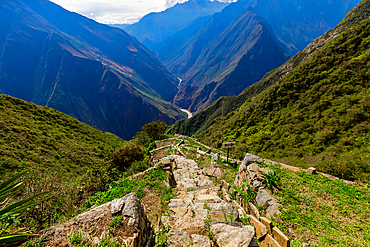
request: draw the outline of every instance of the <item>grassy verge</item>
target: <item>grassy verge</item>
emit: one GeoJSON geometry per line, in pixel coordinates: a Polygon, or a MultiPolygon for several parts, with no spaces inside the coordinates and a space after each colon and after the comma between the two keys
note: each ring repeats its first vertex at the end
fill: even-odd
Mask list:
{"type": "Polygon", "coordinates": [[[166,182],[168,182],[168,174],[160,168],[157,168],[140,177],[134,179],[124,178],[118,183],[111,183],[112,188],[106,191],[97,193],[89,198],[86,202],[86,209],[94,205],[100,205],[121,197],[129,193],[134,192],[136,193],[138,197],[144,205],[150,218],[155,222],[164,213],[165,213],[170,199],[176,196],[171,187],[167,187],[166,182]]]}
{"type": "Polygon", "coordinates": [[[297,240],[293,242],[293,246],[302,246],[298,243],[303,243],[310,242],[318,246],[370,246],[370,190],[364,188],[352,187],[339,180],[332,180],[320,175],[309,175],[305,171],[297,172],[286,171],[274,166],[268,166],[272,169],[281,177],[281,183],[282,190],[276,192],[275,196],[283,206],[281,214],[277,216],[274,223],[289,237],[289,228],[293,230],[297,240]]]}

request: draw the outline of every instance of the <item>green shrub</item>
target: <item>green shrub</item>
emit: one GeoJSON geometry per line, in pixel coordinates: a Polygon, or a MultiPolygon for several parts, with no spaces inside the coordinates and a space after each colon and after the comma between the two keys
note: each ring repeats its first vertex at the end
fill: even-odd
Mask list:
{"type": "Polygon", "coordinates": [[[135,135],[133,139],[140,145],[148,146],[148,145],[154,141],[159,140],[165,139],[166,137],[165,133],[168,127],[168,126],[165,122],[161,121],[154,121],[156,122],[152,122],[145,125],[141,128],[141,132],[139,132],[135,135]]]}
{"type": "Polygon", "coordinates": [[[124,171],[128,169],[131,165],[134,162],[143,160],[144,156],[144,155],[143,151],[141,147],[133,143],[128,143],[128,144],[124,146],[124,147],[117,151],[113,152],[112,157],[112,161],[111,159],[110,163],[113,168],[117,168],[120,171],[124,171]]]}
{"type": "MultiPolygon", "coordinates": [[[[28,238],[28,234],[24,234],[20,235],[18,234],[14,234],[8,229],[12,224],[16,222],[15,218],[20,212],[24,211],[40,202],[35,202],[31,203],[29,202],[41,195],[41,193],[10,204],[5,203],[11,196],[15,194],[14,190],[18,188],[23,182],[14,182],[19,178],[24,175],[27,171],[23,171],[25,172],[20,173],[5,181],[0,184],[0,205],[5,204],[5,206],[0,211],[0,227],[1,225],[0,234],[0,245],[8,244],[24,240],[28,238]]],[[[22,231],[21,229],[14,232],[22,231]]]]}

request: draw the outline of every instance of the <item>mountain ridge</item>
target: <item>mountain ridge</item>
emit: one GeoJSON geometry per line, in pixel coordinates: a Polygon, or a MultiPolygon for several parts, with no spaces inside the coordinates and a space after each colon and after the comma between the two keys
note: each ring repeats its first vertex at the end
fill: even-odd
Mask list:
{"type": "Polygon", "coordinates": [[[165,39],[169,37],[187,26],[193,21],[199,17],[202,17],[213,14],[223,9],[223,8],[229,4],[216,1],[202,0],[192,0],[182,3],[178,3],[172,7],[158,13],[150,13],[141,18],[139,22],[124,27],[124,30],[135,37],[147,47],[151,50],[153,50],[157,44],[161,43],[165,39]]]}
{"type": "MultiPolygon", "coordinates": [[[[155,53],[168,69],[184,81],[176,98],[185,98],[182,102],[176,99],[174,103],[191,111],[198,113],[210,104],[220,96],[225,95],[238,95],[242,90],[237,92],[221,94],[206,103],[201,99],[194,99],[191,95],[198,95],[204,85],[210,84],[218,81],[233,71],[233,66],[225,66],[222,64],[227,57],[229,52],[218,62],[216,66],[208,65],[211,61],[205,64],[206,59],[205,54],[213,47],[212,52],[207,56],[212,58],[222,51],[223,47],[217,47],[218,41],[222,39],[222,33],[232,28],[244,12],[249,11],[263,18],[266,22],[270,24],[272,32],[276,36],[279,43],[283,43],[285,51],[288,55],[293,55],[305,47],[308,43],[341,20],[350,7],[355,5],[359,1],[355,0],[345,0],[334,3],[330,1],[307,3],[303,1],[296,0],[282,1],[279,0],[273,1],[256,0],[250,1],[245,0],[232,3],[226,7],[220,12],[215,14],[196,32],[182,40],[178,44],[174,44],[170,51],[173,55],[162,55],[169,44],[163,41],[163,48],[156,49],[155,53]],[[199,105],[190,103],[182,104],[191,101],[204,102],[199,105]],[[333,13],[327,10],[330,6],[337,11],[333,13]],[[220,70],[218,73],[214,70],[220,70]],[[285,13],[292,13],[288,15],[285,13]]],[[[213,92],[208,85],[204,92],[205,94],[213,92]]],[[[249,85],[261,79],[261,77],[249,84],[249,85]]],[[[266,72],[272,69],[271,67],[263,71],[266,72]]],[[[242,77],[234,79],[241,81],[242,77]]]]}
{"type": "Polygon", "coordinates": [[[179,108],[167,102],[171,100],[177,91],[177,81],[158,60],[153,53],[124,31],[101,24],[80,15],[66,11],[57,5],[48,1],[26,1],[16,0],[2,4],[2,27],[0,31],[0,46],[3,51],[0,56],[0,92],[40,104],[50,106],[86,122],[102,130],[111,132],[129,140],[139,129],[141,125],[156,120],[163,120],[170,123],[185,116],[179,108]]]}
{"type": "MultiPolygon", "coordinates": [[[[288,162],[293,162],[302,166],[315,166],[325,172],[348,180],[369,181],[368,144],[369,137],[367,130],[369,125],[368,96],[368,61],[369,51],[370,19],[368,18],[370,11],[370,1],[364,0],[348,15],[349,19],[345,20],[339,24],[337,28],[328,33],[329,39],[325,36],[313,43],[319,44],[319,48],[313,52],[290,73],[277,82],[254,97],[249,99],[239,108],[224,117],[216,118],[207,130],[199,133],[196,137],[208,144],[219,146],[221,142],[234,140],[238,142],[237,152],[243,153],[247,151],[288,162]],[[361,15],[366,18],[358,23],[352,21],[361,15]],[[355,15],[359,11],[364,13],[355,15]]],[[[306,52],[310,52],[309,46],[306,52]]]]}
{"type": "Polygon", "coordinates": [[[191,98],[192,102],[189,106],[181,102],[181,97],[178,97],[182,90],[180,89],[173,102],[177,105],[187,108],[194,112],[199,112],[211,104],[221,96],[228,96],[237,95],[247,87],[262,78],[265,73],[285,62],[289,57],[285,48],[277,39],[273,33],[269,25],[262,18],[255,14],[246,10],[235,22],[220,35],[218,36],[218,40],[215,44],[210,46],[199,56],[197,60],[202,61],[200,65],[200,69],[195,68],[192,73],[192,67],[188,72],[193,74],[188,74],[193,82],[188,82],[183,91],[188,91],[186,87],[193,87],[197,90],[190,92],[188,97],[185,96],[185,99],[191,98]],[[208,74],[211,82],[203,85],[201,81],[208,74]],[[214,53],[213,50],[219,50],[219,53],[214,53]],[[213,66],[217,67],[214,69],[208,69],[213,66]],[[222,51],[218,47],[223,46],[222,51]],[[212,80],[212,73],[214,76],[212,80]]]}
{"type": "Polygon", "coordinates": [[[347,28],[350,27],[370,14],[367,10],[367,1],[362,1],[345,16],[338,25],[313,41],[304,49],[281,66],[269,72],[259,81],[248,87],[238,96],[226,97],[221,97],[206,109],[196,115],[192,119],[186,120],[180,120],[170,127],[171,131],[181,134],[190,135],[198,134],[201,132],[206,130],[217,117],[224,117],[229,113],[236,110],[244,104],[244,102],[252,98],[265,90],[270,86],[276,83],[290,73],[301,63],[311,56],[315,51],[334,38],[347,28]]]}

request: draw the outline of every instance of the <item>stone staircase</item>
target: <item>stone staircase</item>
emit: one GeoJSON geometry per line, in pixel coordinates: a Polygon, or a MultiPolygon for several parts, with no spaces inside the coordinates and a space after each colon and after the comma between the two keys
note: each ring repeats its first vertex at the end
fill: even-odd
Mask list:
{"type": "Polygon", "coordinates": [[[252,226],[244,226],[238,221],[240,216],[238,208],[234,208],[233,204],[227,202],[219,197],[222,193],[221,186],[215,184],[214,182],[207,174],[194,160],[188,159],[182,156],[174,155],[162,159],[161,161],[164,166],[173,170],[173,185],[180,195],[170,200],[168,207],[169,215],[160,217],[159,228],[169,230],[167,243],[169,247],[186,247],[190,246],[199,247],[217,246],[221,247],[252,246],[257,246],[254,239],[255,231],[252,226]]]}

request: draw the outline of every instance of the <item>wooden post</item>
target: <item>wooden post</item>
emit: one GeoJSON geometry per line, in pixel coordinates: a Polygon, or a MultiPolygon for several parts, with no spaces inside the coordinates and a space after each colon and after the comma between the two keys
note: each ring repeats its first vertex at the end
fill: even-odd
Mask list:
{"type": "Polygon", "coordinates": [[[236,142],[229,142],[227,143],[223,143],[222,146],[223,148],[227,148],[228,152],[227,150],[227,162],[228,164],[229,153],[229,149],[230,147],[234,147],[236,144],[236,142]]]}

